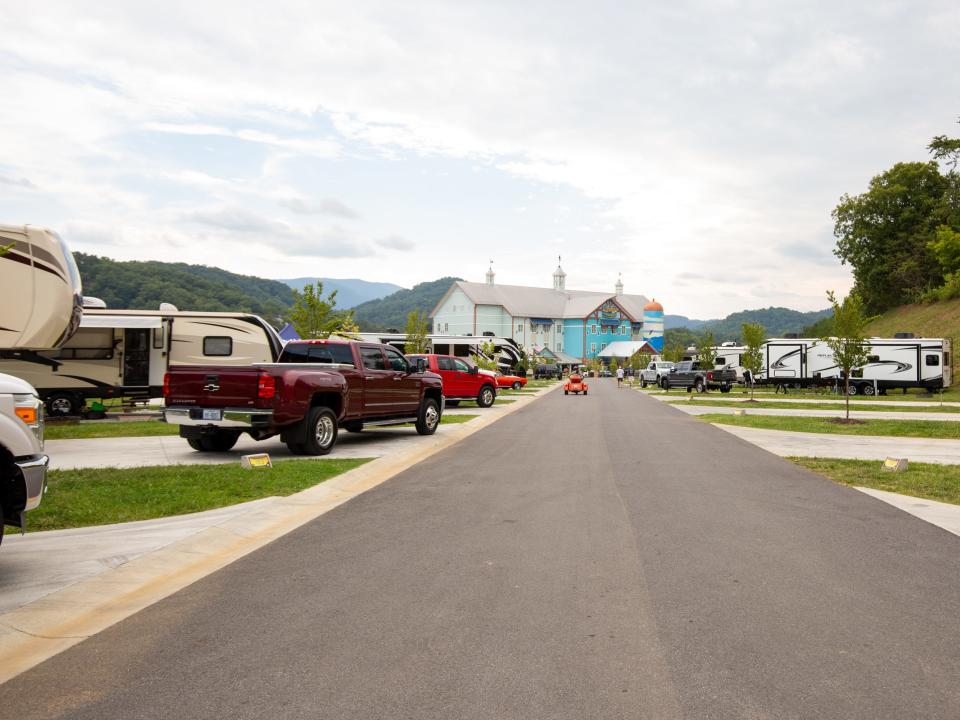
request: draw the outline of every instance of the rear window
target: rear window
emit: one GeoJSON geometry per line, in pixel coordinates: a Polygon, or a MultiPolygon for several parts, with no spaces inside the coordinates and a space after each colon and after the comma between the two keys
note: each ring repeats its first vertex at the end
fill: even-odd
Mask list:
{"type": "Polygon", "coordinates": [[[350,346],[341,343],[317,344],[298,344],[290,343],[285,347],[280,356],[278,362],[283,363],[298,363],[345,364],[353,366],[353,356],[350,346]]]}

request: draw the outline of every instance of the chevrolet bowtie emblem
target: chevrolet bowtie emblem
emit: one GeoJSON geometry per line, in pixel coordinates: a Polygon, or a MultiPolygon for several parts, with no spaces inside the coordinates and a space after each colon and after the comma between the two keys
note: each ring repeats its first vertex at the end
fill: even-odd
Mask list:
{"type": "Polygon", "coordinates": [[[203,386],[203,390],[209,392],[214,392],[219,391],[220,387],[219,384],[213,383],[209,383],[203,386]]]}

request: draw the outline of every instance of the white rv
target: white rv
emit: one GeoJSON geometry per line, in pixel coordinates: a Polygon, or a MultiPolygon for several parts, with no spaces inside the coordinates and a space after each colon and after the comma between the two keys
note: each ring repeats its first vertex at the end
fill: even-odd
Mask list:
{"type": "MultiPolygon", "coordinates": [[[[851,370],[850,393],[869,395],[897,388],[920,388],[931,390],[949,387],[952,383],[952,343],[950,338],[915,338],[905,333],[903,337],[887,338],[870,338],[864,341],[869,361],[862,367],[851,370]]],[[[824,341],[814,338],[789,338],[769,340],[762,349],[763,365],[759,378],[769,383],[799,386],[842,384],[842,370],[837,367],[833,353],[824,341]]]]}
{"type": "Polygon", "coordinates": [[[51,415],[70,415],[78,413],[88,398],[130,397],[152,398],[161,396],[164,375],[169,365],[186,364],[244,365],[275,362],[283,345],[274,329],[260,317],[246,313],[180,311],[171,307],[157,311],[135,310],[84,309],[78,331],[58,349],[38,352],[0,351],[0,370],[25,380],[37,388],[51,415]]]}
{"type": "MultiPolygon", "coordinates": [[[[720,345],[711,347],[715,355],[714,368],[719,369],[735,369],[737,376],[737,382],[743,382],[744,374],[744,369],[741,363],[741,355],[746,352],[747,347],[731,342],[725,342],[720,345]]],[[[682,361],[698,361],[700,358],[697,347],[691,346],[686,349],[682,357],[682,361]]]]}

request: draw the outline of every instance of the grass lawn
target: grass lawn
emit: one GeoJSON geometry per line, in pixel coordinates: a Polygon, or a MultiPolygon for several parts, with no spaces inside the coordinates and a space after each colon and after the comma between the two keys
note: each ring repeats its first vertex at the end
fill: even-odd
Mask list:
{"type": "Polygon", "coordinates": [[[738,416],[719,414],[707,414],[696,417],[707,422],[720,424],[776,430],[828,434],[935,438],[944,439],[960,439],[960,423],[949,421],[896,420],[865,420],[860,424],[845,425],[832,422],[830,418],[750,415],[738,416]]]}
{"type": "Polygon", "coordinates": [[[812,471],[842,484],[865,487],[960,505],[960,465],[941,465],[910,462],[905,472],[891,472],[882,470],[880,461],[791,457],[791,461],[812,471]]]}
{"type": "MultiPolygon", "coordinates": [[[[828,410],[845,413],[845,405],[833,403],[788,403],[765,399],[752,403],[741,400],[728,401],[705,399],[698,397],[692,404],[709,407],[740,407],[763,409],[810,410],[828,410]]],[[[931,402],[930,407],[918,407],[912,406],[872,404],[868,405],[857,405],[851,404],[850,411],[879,412],[883,411],[904,413],[917,412],[929,412],[960,413],[960,407],[950,406],[941,407],[937,404],[931,402]]],[[[665,401],[669,404],[683,404],[690,401],[683,399],[665,401]]]]}
{"type": "Polygon", "coordinates": [[[179,515],[217,508],[271,496],[286,496],[307,488],[366,463],[369,459],[281,460],[268,470],[245,470],[237,463],[209,465],[188,465],[117,469],[54,470],[49,473],[49,490],[39,508],[30,512],[27,525],[30,531],[58,529],[134,521],[179,515]]]}
{"type": "Polygon", "coordinates": [[[177,425],[168,424],[159,420],[142,421],[84,422],[48,422],[45,427],[44,436],[46,440],[93,438],[158,436],[167,435],[177,435],[179,430],[177,425]]]}

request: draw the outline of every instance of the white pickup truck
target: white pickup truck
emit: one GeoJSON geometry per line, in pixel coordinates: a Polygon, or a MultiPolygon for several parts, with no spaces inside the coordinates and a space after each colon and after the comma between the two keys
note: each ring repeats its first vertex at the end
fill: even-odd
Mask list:
{"type": "Polygon", "coordinates": [[[672,362],[662,361],[651,361],[648,366],[640,371],[640,380],[641,388],[651,384],[656,386],[660,385],[662,375],[668,373],[676,364],[672,362]]]}
{"type": "MultiPolygon", "coordinates": [[[[54,231],[27,225],[0,225],[0,356],[9,351],[30,352],[57,348],[69,339],[79,325],[82,305],[81,282],[74,258],[65,244],[54,231]]],[[[27,382],[11,375],[0,374],[0,541],[6,525],[24,529],[24,512],[39,506],[46,487],[48,459],[43,452],[44,417],[42,404],[35,389],[27,382]]]]}

